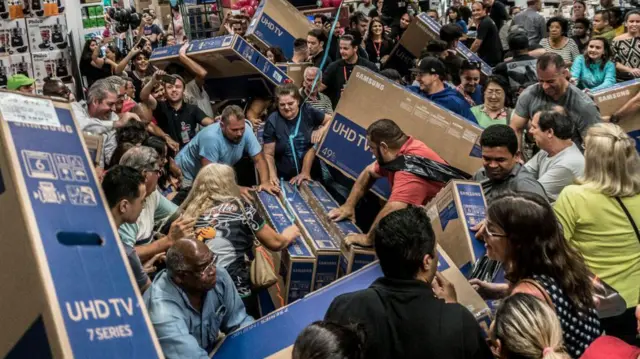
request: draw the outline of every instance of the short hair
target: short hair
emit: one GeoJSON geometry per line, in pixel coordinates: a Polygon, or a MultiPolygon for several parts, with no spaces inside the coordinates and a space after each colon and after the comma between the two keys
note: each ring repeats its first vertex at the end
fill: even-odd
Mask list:
{"type": "Polygon", "coordinates": [[[357,24],[361,22],[368,21],[368,20],[364,13],[359,11],[354,12],[349,18],[350,25],[351,24],[355,23],[357,24]]]}
{"type": "Polygon", "coordinates": [[[603,21],[610,22],[610,14],[608,10],[599,10],[594,13],[594,19],[596,15],[601,15],[603,21]]]}
{"type": "Polygon", "coordinates": [[[317,14],[314,16],[314,20],[320,18],[322,20],[322,24],[326,24],[329,20],[329,18],[325,15],[321,14],[317,14]]]}
{"type": "Polygon", "coordinates": [[[292,96],[299,101],[301,100],[299,92],[299,89],[295,84],[291,83],[287,83],[277,87],[275,91],[275,98],[277,99],[282,96],[292,95],[290,96],[292,96]]]}
{"type": "MultiPolygon", "coordinates": [[[[576,19],[575,22],[577,24],[583,24],[586,30],[590,30],[592,25],[592,23],[589,19],[585,18],[578,18],[580,19],[576,19]]],[[[637,13],[640,14],[640,12],[637,13]]]]}
{"type": "Polygon", "coordinates": [[[480,137],[480,143],[481,147],[487,147],[491,148],[500,147],[506,147],[511,154],[514,155],[518,152],[518,140],[515,132],[509,125],[495,124],[484,129],[480,137]]]}
{"type": "Polygon", "coordinates": [[[371,124],[366,131],[367,135],[372,142],[378,145],[383,142],[386,143],[389,148],[398,149],[406,142],[407,136],[395,122],[389,119],[379,119],[371,124]]]}
{"type": "Polygon", "coordinates": [[[450,23],[443,25],[440,29],[439,35],[441,40],[446,42],[449,46],[450,45],[457,40],[458,40],[463,36],[463,32],[459,25],[455,23],[450,23]]]}
{"type": "Polygon", "coordinates": [[[546,28],[549,33],[551,24],[556,23],[560,24],[563,37],[568,35],[569,28],[569,24],[568,20],[560,16],[554,16],[549,19],[546,24],[546,28]]]}
{"type": "Polygon", "coordinates": [[[313,71],[317,72],[316,73],[315,77],[317,77],[317,82],[320,83],[321,83],[322,77],[322,73],[323,72],[319,71],[319,68],[314,66],[310,66],[306,68],[305,69],[303,75],[306,77],[309,72],[313,71]]]}
{"type": "Polygon", "coordinates": [[[187,270],[186,261],[184,255],[181,250],[177,248],[179,246],[174,245],[168,249],[166,255],[165,261],[168,274],[171,276],[175,275],[178,272],[187,270]]]}
{"type": "Polygon", "coordinates": [[[547,70],[550,65],[554,65],[558,71],[566,69],[566,65],[563,58],[559,54],[552,52],[546,52],[538,58],[537,63],[537,69],[542,70],[547,70]]]}
{"type": "Polygon", "coordinates": [[[507,39],[508,46],[511,51],[515,52],[519,51],[528,50],[529,46],[529,42],[527,34],[525,30],[519,27],[514,26],[509,32],[507,39]]]}
{"type": "Polygon", "coordinates": [[[167,143],[165,139],[161,137],[155,136],[149,136],[143,143],[144,146],[150,147],[154,149],[157,153],[159,158],[160,157],[166,157],[168,152],[167,143]]]}
{"type": "Polygon", "coordinates": [[[610,22],[612,22],[613,18],[615,18],[617,22],[616,21],[615,25],[619,25],[622,21],[624,21],[622,9],[618,7],[614,7],[609,9],[608,9],[610,17],[610,22]]]}
{"type": "Polygon", "coordinates": [[[571,139],[574,133],[574,126],[571,120],[565,115],[556,111],[542,111],[540,114],[538,127],[543,131],[548,131],[546,130],[552,129],[556,137],[563,140],[571,139]]]}
{"type": "Polygon", "coordinates": [[[130,119],[124,126],[116,130],[116,142],[119,143],[128,142],[134,144],[140,144],[144,142],[148,137],[148,133],[146,129],[146,125],[142,122],[134,119],[130,119]]]}
{"type": "Polygon", "coordinates": [[[474,1],[471,5],[471,9],[474,4],[480,4],[484,10],[490,9],[489,8],[488,4],[487,6],[483,1],[474,1]]]}
{"type": "Polygon", "coordinates": [[[66,86],[61,80],[57,78],[52,78],[54,79],[50,79],[46,80],[42,88],[43,95],[45,96],[49,96],[60,97],[59,91],[58,91],[62,86],[66,86]]]}
{"type": "Polygon", "coordinates": [[[306,50],[307,44],[307,43],[306,39],[298,38],[296,38],[293,43],[294,49],[295,51],[299,51],[306,50]]]}
{"type": "Polygon", "coordinates": [[[117,95],[118,93],[119,95],[121,88],[122,88],[126,86],[126,80],[120,76],[117,76],[113,75],[115,76],[110,76],[105,78],[104,80],[113,88],[117,95]]]}
{"type": "Polygon", "coordinates": [[[323,42],[326,46],[327,42],[327,36],[324,30],[316,28],[311,30],[308,33],[308,35],[316,38],[319,42],[323,42]]]}
{"type": "Polygon", "coordinates": [[[435,250],[436,238],[429,218],[423,207],[411,206],[391,213],[381,219],[373,230],[373,237],[375,245],[375,250],[380,262],[380,266],[385,276],[390,278],[408,280],[414,279],[422,266],[425,254],[435,257],[435,250]]]}
{"type": "Polygon", "coordinates": [[[339,40],[342,41],[347,41],[349,42],[351,47],[357,47],[359,44],[354,35],[350,34],[345,34],[341,36],[339,40]]]}
{"type": "Polygon", "coordinates": [[[430,12],[435,13],[437,18],[439,18],[439,14],[437,10],[435,9],[431,9],[427,10],[427,15],[430,12]]]}
{"type": "Polygon", "coordinates": [[[235,116],[237,120],[242,120],[242,122],[245,118],[245,115],[243,110],[237,105],[230,105],[226,107],[225,107],[221,115],[221,121],[222,121],[226,124],[228,124],[231,116],[235,116]]]}
{"type": "Polygon", "coordinates": [[[158,161],[159,157],[157,153],[153,148],[145,146],[137,146],[130,149],[124,154],[120,160],[119,164],[122,165],[131,167],[139,171],[150,171],[158,169],[158,161]]]}
{"type": "Polygon", "coordinates": [[[349,326],[345,326],[336,323],[324,321],[316,321],[302,330],[296,339],[293,348],[292,359],[319,358],[363,359],[363,350],[366,337],[364,329],[361,325],[349,326]]]}
{"type": "Polygon", "coordinates": [[[108,204],[110,208],[114,208],[119,202],[125,199],[132,201],[141,195],[139,189],[140,185],[145,183],[145,179],[140,172],[133,168],[126,166],[121,166],[119,165],[112,168],[105,174],[101,185],[108,204]]]}
{"type": "Polygon", "coordinates": [[[472,70],[479,71],[481,70],[481,65],[479,62],[475,61],[471,61],[464,59],[460,67],[460,74],[468,70],[472,70]]]}
{"type": "Polygon", "coordinates": [[[88,91],[87,98],[88,103],[97,102],[102,102],[110,94],[117,96],[119,91],[114,90],[113,86],[105,79],[102,79],[97,81],[92,84],[88,91]]]}
{"type": "Polygon", "coordinates": [[[381,71],[380,70],[380,75],[384,76],[389,79],[395,82],[403,85],[405,84],[404,79],[403,79],[401,74],[396,70],[394,69],[388,68],[381,71]]]}

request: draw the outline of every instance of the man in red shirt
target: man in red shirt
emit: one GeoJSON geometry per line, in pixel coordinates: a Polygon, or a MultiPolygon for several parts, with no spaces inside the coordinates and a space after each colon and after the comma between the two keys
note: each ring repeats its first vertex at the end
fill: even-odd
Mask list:
{"type": "MultiPolygon", "coordinates": [[[[445,184],[423,178],[407,171],[389,171],[380,167],[403,155],[412,155],[447,165],[445,161],[436,153],[422,142],[405,134],[396,123],[388,119],[381,119],[371,124],[367,130],[367,140],[370,148],[377,160],[365,168],[357,179],[344,205],[329,212],[329,217],[336,221],[348,218],[353,220],[355,216],[355,206],[371,187],[377,179],[386,176],[391,186],[391,194],[387,202],[375,218],[371,228],[375,227],[379,220],[394,211],[405,208],[411,205],[423,205],[433,198],[445,184]]],[[[368,246],[372,244],[368,234],[352,235],[346,238],[347,243],[368,246]]]]}

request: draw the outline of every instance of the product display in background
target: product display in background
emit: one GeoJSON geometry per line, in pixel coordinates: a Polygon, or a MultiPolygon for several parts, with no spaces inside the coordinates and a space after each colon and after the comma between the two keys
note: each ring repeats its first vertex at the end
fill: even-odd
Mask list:
{"type": "Polygon", "coordinates": [[[25,19],[18,19],[10,21],[4,23],[4,30],[8,35],[9,38],[8,41],[7,53],[11,55],[16,54],[22,54],[27,53],[29,49],[28,42],[28,38],[25,19]]]}
{"type": "Polygon", "coordinates": [[[65,16],[51,16],[53,17],[39,18],[30,18],[26,19],[27,27],[29,38],[30,48],[32,52],[36,52],[67,49],[68,45],[65,16]]]}
{"type": "Polygon", "coordinates": [[[43,52],[32,52],[34,78],[40,82],[44,82],[48,79],[55,77],[61,79],[64,83],[69,83],[73,81],[71,75],[71,62],[69,52],[65,50],[55,50],[57,51],[43,52]]]}
{"type": "MultiPolygon", "coordinates": [[[[599,108],[602,116],[610,116],[612,115],[640,92],[640,79],[636,79],[616,84],[615,86],[592,93],[599,108]]],[[[618,125],[622,127],[628,134],[628,135],[636,140],[636,148],[640,153],[640,117],[636,112],[634,114],[620,118],[618,125]]]]}
{"type": "Polygon", "coordinates": [[[16,54],[10,56],[11,69],[9,75],[10,76],[17,74],[22,74],[33,79],[34,77],[31,57],[29,53],[25,54],[16,54]]]}
{"type": "MultiPolygon", "coordinates": [[[[434,151],[450,165],[470,175],[482,167],[481,150],[478,141],[483,128],[412,92],[379,74],[358,65],[353,71],[335,111],[335,115],[326,134],[317,150],[317,156],[344,173],[348,177],[355,180],[366,167],[374,162],[375,158],[369,148],[366,137],[366,128],[378,119],[391,119],[407,134],[424,143],[434,151]]],[[[390,186],[385,177],[375,182],[372,191],[385,199],[390,193],[390,186]]]]}
{"type": "Polygon", "coordinates": [[[100,184],[92,169],[92,163],[69,104],[53,102],[45,98],[2,92],[0,96],[0,175],[0,240],[4,255],[0,263],[3,284],[9,289],[0,298],[0,316],[5,324],[0,329],[0,358],[162,358],[162,353],[135,281],[108,207],[101,194],[100,184]]]}
{"type": "Polygon", "coordinates": [[[99,27],[104,27],[105,25],[104,14],[104,10],[103,6],[90,6],[81,8],[82,17],[83,29],[89,29],[99,27]]]}
{"type": "Polygon", "coordinates": [[[0,88],[5,89],[7,85],[7,81],[9,76],[11,76],[11,61],[10,57],[6,56],[2,56],[1,58],[0,56],[0,88]]]}

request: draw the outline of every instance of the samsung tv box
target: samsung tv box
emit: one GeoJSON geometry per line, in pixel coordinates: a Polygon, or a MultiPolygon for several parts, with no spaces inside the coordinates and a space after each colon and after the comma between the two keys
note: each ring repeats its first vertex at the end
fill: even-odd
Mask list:
{"type": "Polygon", "coordinates": [[[291,304],[276,311],[265,317],[226,336],[220,344],[211,354],[213,359],[244,359],[267,358],[292,346],[300,332],[307,326],[315,321],[322,320],[333,299],[341,294],[353,292],[368,288],[377,278],[384,276],[377,262],[371,264],[357,272],[342,278],[322,288],[291,304]]]}
{"type": "Polygon", "coordinates": [[[14,92],[0,92],[0,240],[3,256],[0,262],[0,278],[4,289],[0,299],[0,321],[4,324],[0,329],[0,358],[163,358],[162,353],[138,289],[98,180],[92,169],[93,161],[68,103],[14,92]]]}
{"type": "Polygon", "coordinates": [[[302,87],[304,83],[304,72],[306,68],[314,65],[311,63],[302,63],[298,64],[289,62],[285,63],[279,63],[275,64],[293,81],[293,83],[299,87],[302,87]]]}
{"type": "MultiPolygon", "coordinates": [[[[614,86],[592,93],[599,108],[602,116],[610,116],[622,107],[630,100],[640,92],[640,79],[636,79],[616,84],[614,86]]],[[[635,139],[636,143],[636,148],[640,153],[640,117],[636,112],[620,119],[619,125],[627,132],[629,136],[635,139]]]]}
{"type": "Polygon", "coordinates": [[[349,220],[344,220],[336,222],[329,218],[328,214],[331,210],[339,207],[339,205],[322,185],[316,181],[305,181],[300,188],[300,192],[305,200],[313,210],[317,216],[333,238],[335,243],[340,244],[340,261],[338,271],[338,277],[348,274],[361,268],[374,261],[376,257],[374,248],[367,248],[356,245],[348,246],[344,240],[348,235],[355,234],[362,234],[361,230],[356,224],[349,220]]]}
{"type": "Polygon", "coordinates": [[[476,262],[487,253],[483,241],[477,239],[471,228],[478,224],[486,218],[486,202],[481,184],[476,182],[469,181],[453,180],[446,185],[426,207],[438,243],[451,258],[456,266],[468,278],[476,262]]]}
{"type": "Polygon", "coordinates": [[[295,186],[287,182],[282,184],[282,190],[281,195],[286,206],[295,218],[296,223],[316,258],[317,262],[313,289],[315,290],[327,285],[337,278],[338,269],[340,257],[340,246],[334,240],[320,220],[295,186]]]}
{"type": "Polygon", "coordinates": [[[313,23],[293,5],[288,0],[262,0],[255,13],[247,29],[245,36],[259,48],[265,50],[270,47],[278,47],[282,49],[286,58],[291,59],[293,56],[293,43],[296,38],[301,38],[306,39],[307,33],[314,28],[313,23]]]}
{"type": "MultiPolygon", "coordinates": [[[[334,117],[326,134],[318,147],[317,156],[342,172],[354,181],[362,171],[376,160],[367,144],[366,128],[378,119],[391,119],[408,135],[423,142],[442,157],[450,165],[468,174],[474,173],[477,169],[482,167],[481,152],[479,139],[483,129],[476,124],[435,104],[423,97],[368,69],[359,66],[354,69],[335,111],[334,117]]],[[[390,187],[386,178],[377,180],[372,188],[373,192],[386,199],[390,193],[390,187]]]]}
{"type": "MultiPolygon", "coordinates": [[[[392,51],[388,61],[386,67],[401,69],[405,74],[410,69],[415,67],[415,60],[419,58],[423,50],[431,40],[438,40],[441,26],[439,23],[431,19],[426,13],[422,13],[416,16],[396,45],[392,51]]],[[[492,74],[492,68],[461,42],[458,42],[456,50],[459,55],[470,61],[479,63],[481,67],[481,72],[488,77],[492,74]]]]}
{"type": "MultiPolygon", "coordinates": [[[[290,303],[305,296],[313,290],[314,281],[316,270],[316,258],[307,244],[302,237],[298,237],[285,249],[282,251],[279,272],[284,282],[284,287],[282,295],[284,303],[290,303]]],[[[278,233],[282,233],[286,228],[294,224],[294,220],[288,216],[290,216],[287,211],[278,198],[264,191],[256,193],[257,202],[259,209],[266,219],[278,233]]]]}
{"type": "MultiPolygon", "coordinates": [[[[272,63],[259,51],[242,38],[236,35],[227,35],[190,42],[186,55],[201,64],[208,72],[205,81],[205,88],[212,101],[243,99],[251,97],[269,98],[273,97],[275,87],[291,81],[285,73],[272,63]]],[[[164,68],[171,63],[179,63],[179,55],[180,45],[154,49],[149,61],[160,68],[164,68]]]]}

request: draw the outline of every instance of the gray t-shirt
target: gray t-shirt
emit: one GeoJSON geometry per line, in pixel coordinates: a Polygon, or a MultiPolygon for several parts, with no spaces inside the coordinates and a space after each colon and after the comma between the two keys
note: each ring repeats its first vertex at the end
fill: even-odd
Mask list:
{"type": "Polygon", "coordinates": [[[502,193],[509,192],[514,192],[518,193],[527,192],[537,194],[548,200],[548,197],[544,189],[532,174],[525,169],[523,165],[517,163],[507,177],[499,181],[493,180],[487,177],[485,169],[483,168],[477,171],[473,177],[473,180],[478,182],[482,185],[484,194],[489,205],[493,199],[502,193]]]}
{"type": "Polygon", "coordinates": [[[575,133],[572,139],[579,147],[583,143],[582,139],[589,127],[594,124],[601,122],[600,113],[596,105],[590,97],[575,86],[570,83],[564,96],[557,101],[546,95],[540,84],[535,84],[528,87],[519,97],[516,105],[515,112],[517,115],[526,119],[532,119],[535,113],[548,107],[558,105],[564,108],[574,122],[575,129],[575,133]]]}
{"type": "Polygon", "coordinates": [[[147,273],[143,270],[143,266],[134,248],[126,244],[124,245],[128,260],[133,273],[134,278],[139,288],[142,289],[146,285],[149,280],[147,273]]]}
{"type": "Polygon", "coordinates": [[[544,188],[551,202],[555,202],[562,189],[567,186],[574,183],[575,178],[582,176],[584,172],[585,160],[583,155],[576,145],[573,144],[550,158],[546,151],[542,150],[539,152],[525,164],[525,168],[536,177],[538,181],[544,188]]]}
{"type": "Polygon", "coordinates": [[[529,41],[529,46],[533,48],[539,44],[542,39],[546,37],[546,21],[544,17],[536,11],[530,8],[529,7],[515,16],[512,21],[512,25],[517,25],[526,30],[529,41]]]}

